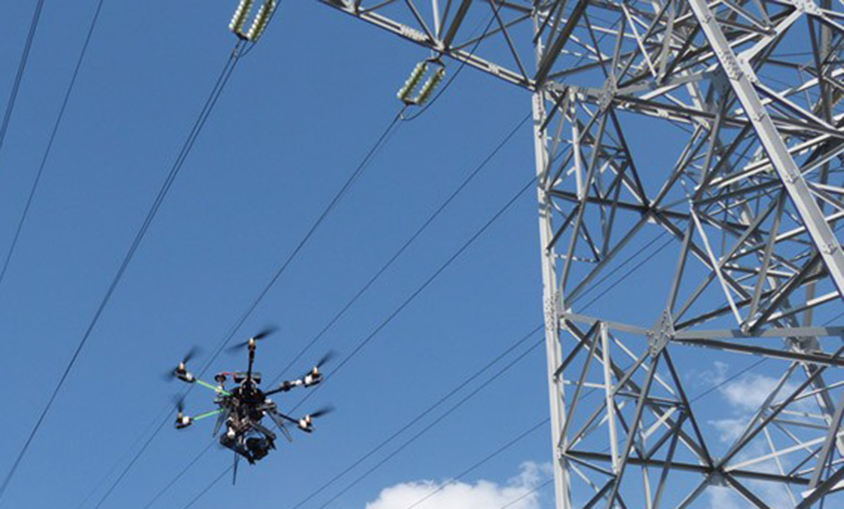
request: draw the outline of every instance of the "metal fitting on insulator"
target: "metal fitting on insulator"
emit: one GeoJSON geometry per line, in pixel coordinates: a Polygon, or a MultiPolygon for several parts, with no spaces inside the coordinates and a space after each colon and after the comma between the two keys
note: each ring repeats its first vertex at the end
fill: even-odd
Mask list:
{"type": "Polygon", "coordinates": [[[424,61],[416,65],[410,76],[402,87],[398,92],[397,97],[406,104],[409,104],[413,102],[410,98],[428,68],[428,62],[424,61]]]}
{"type": "Polygon", "coordinates": [[[446,71],[445,67],[441,67],[433,74],[429,78],[421,88],[418,96],[414,102],[418,105],[424,104],[430,97],[433,92],[443,79],[445,77],[446,71]]]}
{"type": "Polygon", "coordinates": [[[254,0],[241,0],[233,16],[229,26],[231,31],[243,39],[247,37],[243,34],[243,30],[247,18],[252,8],[254,0]]]}
{"type": "Polygon", "coordinates": [[[276,0],[267,0],[260,8],[246,36],[248,40],[255,42],[259,39],[265,30],[269,22],[271,16],[276,6],[276,0]]]}

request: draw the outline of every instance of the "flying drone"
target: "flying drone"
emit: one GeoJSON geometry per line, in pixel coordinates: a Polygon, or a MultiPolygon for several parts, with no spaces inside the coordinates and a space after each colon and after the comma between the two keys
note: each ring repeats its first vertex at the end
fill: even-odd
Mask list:
{"type": "Polygon", "coordinates": [[[187,364],[196,353],[196,348],[189,351],[174,370],[168,373],[168,377],[176,378],[188,384],[196,384],[212,390],[217,394],[214,400],[219,409],[191,417],[185,414],[183,402],[179,400],[175,428],[182,429],[189,427],[196,421],[215,416],[217,417],[212,433],[215,438],[223,427],[226,431],[220,434],[219,443],[224,447],[234,451],[234,475],[236,480],[237,460],[243,456],[251,465],[262,459],[275,447],[276,433],[261,422],[268,416],[290,443],[293,438],[287,426],[292,425],[306,433],[313,433],[313,420],[333,411],[330,407],[318,410],[298,419],[280,412],[269,396],[286,392],[298,387],[311,388],[322,382],[323,376],[319,368],[332,357],[330,353],[325,356],[301,378],[283,382],[274,389],[263,391],[258,387],[261,382],[261,373],[253,371],[257,342],[271,334],[275,330],[270,328],[229,349],[233,351],[248,348],[248,367],[246,372],[221,372],[215,375],[216,385],[201,380],[188,370],[187,364]],[[230,389],[224,386],[230,377],[237,386],[230,389]]]}

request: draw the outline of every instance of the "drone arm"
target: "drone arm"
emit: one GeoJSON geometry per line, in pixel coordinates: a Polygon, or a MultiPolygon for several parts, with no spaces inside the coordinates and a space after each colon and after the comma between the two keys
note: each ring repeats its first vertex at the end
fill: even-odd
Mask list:
{"type": "Polygon", "coordinates": [[[283,392],[287,392],[296,387],[303,385],[303,380],[295,380],[293,381],[284,381],[275,389],[265,392],[265,395],[269,396],[278,393],[283,392]]]}
{"type": "Polygon", "coordinates": [[[268,411],[271,417],[276,423],[285,421],[285,420],[298,425],[298,420],[277,411],[277,410],[273,409],[273,410],[268,411]]]}
{"type": "Polygon", "coordinates": [[[223,423],[226,422],[231,412],[229,408],[220,409],[218,418],[215,424],[212,432],[212,436],[216,436],[220,429],[223,423]]]}
{"type": "Polygon", "coordinates": [[[271,409],[266,411],[278,425],[281,420],[285,420],[296,425],[301,430],[308,433],[313,432],[312,423],[312,419],[310,415],[306,416],[301,419],[296,419],[285,414],[279,412],[275,409],[271,409]]]}
{"type": "Polygon", "coordinates": [[[221,414],[222,410],[223,409],[219,409],[217,410],[211,411],[201,414],[192,418],[194,419],[192,420],[196,421],[221,414]]]}
{"type": "Polygon", "coordinates": [[[266,411],[269,416],[280,430],[281,430],[288,442],[292,442],[293,440],[291,435],[285,424],[284,420],[284,416],[280,415],[274,408],[266,411]]]}
{"type": "Polygon", "coordinates": [[[232,395],[229,392],[223,389],[219,386],[214,385],[196,378],[194,382],[204,387],[212,390],[218,393],[228,396],[232,395]]]}
{"type": "Polygon", "coordinates": [[[294,388],[299,387],[309,388],[323,382],[323,376],[319,370],[319,365],[317,365],[302,378],[290,381],[285,381],[280,384],[279,387],[270,391],[266,392],[266,395],[270,395],[282,392],[286,392],[294,388]]]}

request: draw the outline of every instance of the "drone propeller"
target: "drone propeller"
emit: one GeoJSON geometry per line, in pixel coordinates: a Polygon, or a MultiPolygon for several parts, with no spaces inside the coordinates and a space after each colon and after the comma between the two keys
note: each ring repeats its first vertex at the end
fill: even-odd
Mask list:
{"type": "Polygon", "coordinates": [[[233,353],[246,347],[249,345],[251,340],[259,341],[264,339],[268,336],[272,334],[277,331],[278,327],[274,325],[267,327],[263,330],[249,339],[245,341],[240,342],[227,348],[227,352],[233,353]]]}
{"type": "Polygon", "coordinates": [[[298,427],[303,431],[310,433],[314,430],[313,425],[313,419],[326,415],[334,411],[334,406],[328,406],[317,410],[307,415],[298,421],[298,427]]]}
{"type": "Polygon", "coordinates": [[[177,413],[182,414],[185,408],[185,395],[177,395],[173,394],[171,398],[173,405],[177,411],[177,413]]]}
{"type": "Polygon", "coordinates": [[[308,376],[317,377],[321,377],[320,369],[335,357],[337,356],[337,352],[333,350],[329,350],[321,359],[317,361],[316,365],[309,371],[305,375],[303,378],[307,378],[308,376]]]}
{"type": "Polygon", "coordinates": [[[309,414],[310,418],[318,418],[331,413],[336,410],[334,406],[330,405],[319,409],[309,414]]]}
{"type": "Polygon", "coordinates": [[[190,361],[190,360],[200,353],[201,349],[197,346],[192,346],[184,356],[183,355],[182,363],[186,363],[190,361]]]}
{"type": "Polygon", "coordinates": [[[177,414],[175,423],[176,429],[182,429],[189,426],[193,423],[193,418],[188,416],[184,415],[184,396],[173,396],[173,401],[175,408],[176,406],[177,414]]]}
{"type": "Polygon", "coordinates": [[[336,351],[332,350],[329,350],[316,364],[316,368],[320,368],[328,362],[332,360],[332,359],[336,357],[336,351]]]}
{"type": "Polygon", "coordinates": [[[192,359],[201,353],[201,349],[197,346],[192,346],[182,357],[182,359],[176,369],[168,371],[162,374],[162,378],[166,380],[170,380],[174,378],[178,377],[178,370],[186,370],[186,364],[192,359]]]}

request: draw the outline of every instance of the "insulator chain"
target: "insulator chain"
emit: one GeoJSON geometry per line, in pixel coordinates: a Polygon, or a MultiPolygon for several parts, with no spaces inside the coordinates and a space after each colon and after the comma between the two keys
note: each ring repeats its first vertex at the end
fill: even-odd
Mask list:
{"type": "Polygon", "coordinates": [[[399,90],[397,94],[398,98],[407,105],[415,105],[420,106],[427,102],[437,87],[442,81],[445,76],[446,72],[445,66],[438,60],[427,60],[417,64],[404,84],[399,90]],[[438,68],[430,74],[427,79],[421,87],[418,87],[424,77],[428,72],[430,64],[435,64],[438,68]]]}
{"type": "Polygon", "coordinates": [[[253,42],[257,42],[264,32],[277,5],[277,0],[265,0],[255,16],[251,25],[248,31],[244,32],[245,27],[253,6],[255,0],[241,0],[233,16],[229,27],[232,32],[236,34],[239,38],[253,42]]]}

